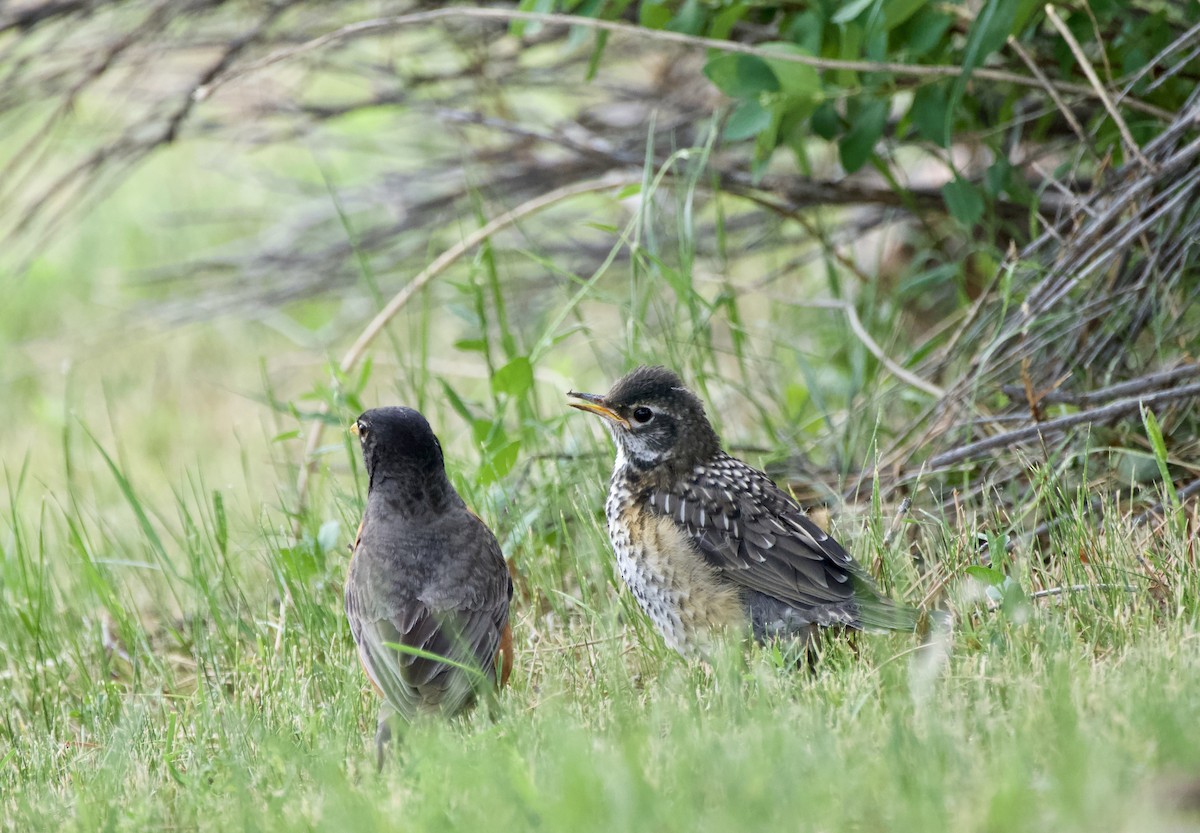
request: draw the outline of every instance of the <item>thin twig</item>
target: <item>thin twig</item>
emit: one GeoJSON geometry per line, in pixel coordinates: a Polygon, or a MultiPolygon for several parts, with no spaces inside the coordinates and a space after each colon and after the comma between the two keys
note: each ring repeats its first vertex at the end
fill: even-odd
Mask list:
{"type": "MultiPolygon", "coordinates": [[[[936,398],[944,397],[946,391],[909,371],[890,358],[864,327],[853,306],[849,302],[830,300],[808,301],[798,301],[791,299],[780,299],[785,303],[798,307],[841,310],[845,315],[852,331],[864,346],[886,369],[903,382],[936,398]]],[[[740,287],[734,287],[741,294],[744,290],[740,287]]]]}
{"type": "Polygon", "coordinates": [[[1096,584],[1081,584],[1049,588],[1033,592],[1028,595],[1029,600],[1063,595],[1070,593],[1094,590],[1119,590],[1129,593],[1138,592],[1139,588],[1133,585],[1119,584],[1098,583],[1096,584]]]}
{"type": "MultiPolygon", "coordinates": [[[[1126,82],[1125,86],[1117,97],[1118,101],[1122,100],[1145,76],[1157,70],[1161,64],[1172,54],[1190,44],[1195,43],[1200,32],[1200,21],[1178,37],[1149,61],[1131,77],[1126,82]]],[[[1161,82],[1172,77],[1174,71],[1166,71],[1158,75],[1150,86],[1152,90],[1161,82]]],[[[1190,57],[1177,62],[1176,71],[1186,65],[1190,57]]]]}
{"type": "Polygon", "coordinates": [[[797,306],[834,309],[841,310],[846,316],[852,331],[868,351],[890,372],[899,379],[911,386],[938,398],[945,396],[945,391],[936,385],[925,380],[902,367],[888,356],[865,328],[851,303],[836,301],[814,301],[812,302],[792,302],[797,306]]]}
{"type": "Polygon", "coordinates": [[[1007,44],[1018,56],[1030,71],[1041,83],[1044,89],[1065,119],[1072,130],[1081,141],[1090,148],[1094,147],[1092,141],[1058,91],[1015,37],[1008,35],[1007,44]]]}
{"type": "MultiPolygon", "coordinates": [[[[1167,371],[1151,374],[1094,391],[1078,393],[1059,390],[1049,391],[1039,395],[1038,401],[1043,404],[1055,404],[1064,403],[1082,406],[1096,404],[1127,396],[1144,393],[1164,387],[1180,380],[1200,375],[1200,363],[1190,363],[1167,371]]],[[[1023,388],[1011,385],[1005,385],[1000,388],[1008,396],[1019,396],[1023,394],[1023,388]]]]}
{"type": "MultiPolygon", "coordinates": [[[[1047,170],[1037,161],[1030,162],[1030,168],[1048,185],[1065,198],[1065,205],[1069,205],[1071,210],[1076,213],[1085,213],[1094,218],[1095,213],[1089,205],[1057,178],[1053,172],[1047,170]]],[[[1061,241],[1053,224],[1047,224],[1047,231],[1055,234],[1057,238],[1061,241]]]]}
{"type": "MultiPolygon", "coordinates": [[[[560,25],[627,34],[633,37],[765,58],[775,61],[796,63],[820,69],[860,72],[881,72],[910,77],[937,78],[957,78],[964,74],[963,68],[956,65],[916,65],[892,62],[835,60],[772,50],[752,45],[664,30],[656,30],[622,22],[555,13],[540,13],[494,8],[451,7],[369,20],[347,25],[302,43],[283,48],[207,84],[196,87],[191,95],[202,100],[227,83],[276,64],[334,43],[411,26],[451,19],[472,19],[533,22],[548,25],[560,25]]],[[[1035,78],[1007,71],[982,67],[971,70],[972,78],[1042,89],[1042,82],[1035,78]]],[[[1128,99],[1126,106],[1148,113],[1164,121],[1170,121],[1175,114],[1144,102],[1128,99]]],[[[1062,82],[1052,82],[1059,91],[1095,98],[1099,94],[1091,86],[1062,82]]]]}
{"type": "Polygon", "coordinates": [[[907,370],[891,359],[874,340],[866,330],[858,316],[852,304],[845,302],[839,305],[845,314],[851,329],[867,349],[895,376],[909,385],[925,392],[936,398],[942,398],[945,394],[945,390],[907,370]]]}
{"type": "Polygon", "coordinates": [[[1130,153],[1145,167],[1152,170],[1153,166],[1144,155],[1125,122],[1076,39],[1055,11],[1053,5],[1047,3],[1044,8],[1049,19],[1067,43],[1085,75],[1091,83],[1103,105],[1113,119],[1130,153]]]}
{"type": "Polygon", "coordinates": [[[986,451],[1036,438],[1047,433],[1064,430],[1078,425],[1104,421],[1149,406],[1200,395],[1200,383],[1121,400],[1106,406],[1066,416],[991,437],[936,456],[930,462],[930,467],[939,468],[957,463],[986,451]]]}
{"type": "Polygon", "coordinates": [[[901,523],[903,519],[912,505],[912,501],[911,497],[905,497],[897,509],[889,528],[883,540],[883,548],[886,550],[895,539],[901,527],[901,523]]]}
{"type": "MultiPolygon", "coordinates": [[[[1165,506],[1164,502],[1159,503],[1135,516],[1132,522],[1134,526],[1138,526],[1143,525],[1153,518],[1161,514],[1165,506]]],[[[1181,503],[1194,495],[1200,494],[1200,478],[1175,491],[1176,496],[1181,503]]]]}

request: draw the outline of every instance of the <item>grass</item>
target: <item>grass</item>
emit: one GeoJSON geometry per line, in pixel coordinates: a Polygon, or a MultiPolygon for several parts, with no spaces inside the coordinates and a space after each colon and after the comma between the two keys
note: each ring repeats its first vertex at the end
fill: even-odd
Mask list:
{"type": "MultiPolygon", "coordinates": [[[[945,518],[919,500],[896,544],[884,545],[890,506],[839,514],[836,531],[865,562],[878,564],[896,595],[917,601],[940,583],[960,617],[946,639],[867,635],[852,649],[832,640],[814,672],[793,672],[766,651],[730,649],[707,666],[689,664],[663,648],[614,574],[600,508],[612,451],[594,423],[561,407],[564,388],[601,389],[621,366],[667,356],[701,388],[732,444],[808,451],[818,462],[852,471],[899,408],[878,367],[836,318],[702,282],[687,240],[657,250],[640,214],[623,236],[640,239],[628,266],[592,277],[560,267],[561,289],[533,294],[513,284],[510,252],[488,250],[441,285],[377,344],[369,370],[329,386],[326,354],[259,323],[216,322],[134,337],[95,357],[64,336],[93,310],[83,249],[65,248],[40,266],[57,286],[80,285],[59,297],[63,315],[36,317],[2,347],[21,354],[3,413],[23,431],[4,436],[0,555],[0,827],[9,830],[690,830],[1155,831],[1200,829],[1200,588],[1182,509],[1155,537],[1113,521],[1097,530],[1077,494],[1048,467],[1020,524],[1062,518],[1047,542],[982,568],[973,540],[982,529],[999,545],[1012,530],[987,511],[945,518]],[[341,608],[341,582],[364,488],[352,444],[330,429],[299,541],[292,539],[296,456],[320,404],[345,424],[358,407],[389,401],[419,403],[443,436],[458,487],[493,527],[518,570],[516,672],[494,711],[416,726],[382,774],[373,772],[374,699],[358,665],[341,608]],[[46,345],[77,362],[66,381],[37,370],[46,345]],[[1166,588],[1149,594],[1139,557],[1160,568],[1166,588]],[[280,639],[279,599],[292,599],[280,639]],[[1037,591],[1079,585],[1080,590],[1037,597],[1037,591]]],[[[134,223],[140,184],[135,180],[102,222],[134,223]]],[[[319,331],[334,316],[318,302],[286,313],[319,331]]],[[[144,263],[165,246],[152,249],[92,254],[109,263],[144,263]]],[[[39,284],[16,287],[13,308],[35,310],[39,284]]],[[[80,233],[80,248],[97,239],[96,224],[80,233]]]]}
{"type": "MultiPolygon", "coordinates": [[[[157,573],[194,615],[184,621],[114,623],[127,661],[96,637],[101,630],[65,611],[95,610],[95,594],[137,595],[127,568],[104,564],[103,552],[157,548],[137,531],[101,543],[92,575],[73,586],[53,581],[36,544],[6,555],[6,712],[3,807],[11,829],[401,829],[742,830],[749,824],[807,830],[1141,830],[1190,829],[1175,800],[1200,772],[1195,730],[1200,712],[1200,640],[1186,617],[1167,616],[1122,594],[1078,594],[1054,603],[972,616],[940,652],[897,636],[863,639],[859,657],[834,644],[815,674],[780,669],[768,656],[731,651],[708,668],[687,664],[659,647],[644,628],[626,628],[613,593],[604,588],[567,620],[535,614],[525,599],[517,614],[521,647],[516,676],[494,714],[418,726],[381,776],[374,775],[369,745],[374,705],[364,686],[333,590],[297,595],[294,622],[280,654],[272,652],[271,606],[242,594],[292,569],[279,549],[258,560],[245,552],[231,565],[208,543],[198,543],[183,578],[157,573]]],[[[597,534],[590,529],[576,541],[581,558],[604,557],[597,534]]]]}

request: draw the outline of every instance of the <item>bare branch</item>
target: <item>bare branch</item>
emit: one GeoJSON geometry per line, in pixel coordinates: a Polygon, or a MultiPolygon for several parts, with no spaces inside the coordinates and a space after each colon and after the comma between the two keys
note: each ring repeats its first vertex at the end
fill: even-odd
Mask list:
{"type": "Polygon", "coordinates": [[[1118,401],[1106,406],[1054,419],[1024,428],[999,434],[995,436],[934,457],[928,464],[934,468],[945,467],[977,456],[982,452],[1015,444],[1081,425],[1104,422],[1150,406],[1178,401],[1200,396],[1200,383],[1118,401]]]}

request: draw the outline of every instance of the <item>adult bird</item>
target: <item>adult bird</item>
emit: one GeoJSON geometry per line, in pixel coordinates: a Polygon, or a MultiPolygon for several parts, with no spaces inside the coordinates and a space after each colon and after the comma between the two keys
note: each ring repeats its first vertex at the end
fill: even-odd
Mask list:
{"type": "Polygon", "coordinates": [[[668,645],[685,656],[703,653],[717,630],[748,631],[760,642],[780,641],[810,647],[820,628],[914,630],[918,612],[885,600],[865,570],[836,541],[807,518],[800,506],[764,473],[725,453],[698,397],[686,388],[677,374],[662,367],[638,367],[615,383],[606,395],[569,392],[571,406],[600,416],[616,442],[616,460],[606,504],[608,530],[621,576],[668,645]]]}
{"type": "Polygon", "coordinates": [[[355,541],[345,591],[346,612],[362,665],[382,699],[376,737],[377,765],[381,768],[394,714],[408,723],[426,714],[457,715],[474,703],[479,694],[507,681],[513,660],[509,608],[514,586],[495,534],[465,504],[446,476],[442,449],[428,422],[418,411],[403,407],[387,407],[365,411],[350,430],[358,436],[369,481],[365,513],[355,541]]]}

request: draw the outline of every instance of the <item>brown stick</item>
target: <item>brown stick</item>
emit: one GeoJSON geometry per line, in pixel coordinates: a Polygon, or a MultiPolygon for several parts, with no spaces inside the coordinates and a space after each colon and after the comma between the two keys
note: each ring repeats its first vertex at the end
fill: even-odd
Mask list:
{"type": "Polygon", "coordinates": [[[957,463],[986,451],[1040,437],[1051,432],[1064,430],[1078,425],[1102,421],[1136,411],[1140,408],[1200,395],[1200,382],[1173,389],[1121,400],[1106,406],[1059,418],[1035,425],[997,435],[936,456],[928,464],[935,469],[957,463]]]}
{"type": "MultiPolygon", "coordinates": [[[[1179,380],[1200,375],[1200,363],[1190,363],[1170,370],[1148,375],[1100,389],[1076,394],[1068,391],[1055,390],[1039,394],[1039,402],[1043,404],[1065,403],[1083,406],[1095,404],[1164,387],[1179,380]]],[[[1025,394],[1023,388],[1013,385],[1005,385],[1000,388],[1006,395],[1019,397],[1025,394]]]]}

